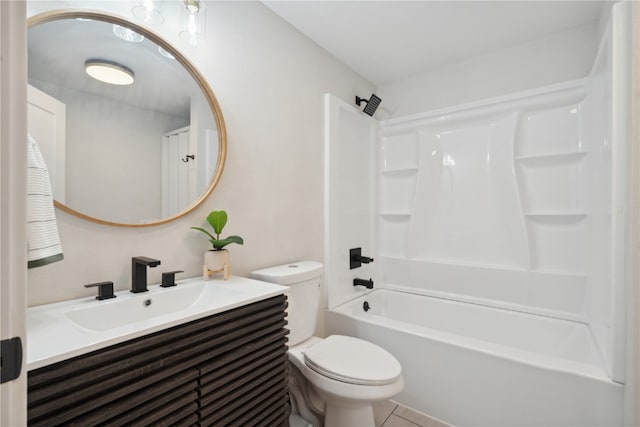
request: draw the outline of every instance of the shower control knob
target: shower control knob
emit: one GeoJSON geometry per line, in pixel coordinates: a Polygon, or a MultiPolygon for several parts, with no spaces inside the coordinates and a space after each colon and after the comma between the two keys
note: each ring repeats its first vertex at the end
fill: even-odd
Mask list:
{"type": "Polygon", "coordinates": [[[362,263],[367,264],[373,262],[374,260],[373,258],[362,256],[362,252],[361,248],[353,248],[349,250],[350,262],[350,269],[352,269],[360,267],[362,263]]]}

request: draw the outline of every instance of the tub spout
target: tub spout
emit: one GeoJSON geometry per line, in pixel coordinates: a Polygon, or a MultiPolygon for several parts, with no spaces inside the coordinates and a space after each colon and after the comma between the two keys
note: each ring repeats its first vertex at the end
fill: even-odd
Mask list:
{"type": "Polygon", "coordinates": [[[374,283],[372,279],[366,280],[367,279],[354,278],[353,282],[353,286],[363,286],[367,288],[367,289],[371,289],[374,287],[374,283]]]}

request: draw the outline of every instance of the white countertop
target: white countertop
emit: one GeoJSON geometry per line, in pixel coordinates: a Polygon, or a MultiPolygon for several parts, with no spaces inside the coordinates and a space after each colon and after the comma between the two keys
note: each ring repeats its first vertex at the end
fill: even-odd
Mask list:
{"type": "Polygon", "coordinates": [[[99,301],[90,297],[27,308],[27,370],[35,369],[125,341],[265,299],[284,293],[287,287],[245,278],[232,276],[227,280],[216,280],[204,281],[201,277],[176,281],[177,287],[163,288],[157,285],[147,287],[149,292],[134,294],[128,291],[116,292],[117,298],[99,301]],[[151,304],[143,303],[150,300],[151,304]]]}

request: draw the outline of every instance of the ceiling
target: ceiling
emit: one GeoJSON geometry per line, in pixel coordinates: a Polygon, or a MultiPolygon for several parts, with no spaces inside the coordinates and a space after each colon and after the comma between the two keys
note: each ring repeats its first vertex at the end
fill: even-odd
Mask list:
{"type": "Polygon", "coordinates": [[[391,82],[454,62],[513,46],[571,28],[597,22],[605,1],[408,1],[285,1],[263,0],[266,6],[366,79],[377,85],[391,82]]]}
{"type": "Polygon", "coordinates": [[[28,69],[29,83],[52,96],[61,100],[66,99],[70,93],[83,94],[85,101],[92,96],[124,105],[128,105],[185,119],[188,124],[192,97],[202,97],[202,91],[188,72],[177,60],[162,56],[156,44],[147,38],[139,43],[129,43],[115,36],[112,24],[96,20],[76,19],[71,18],[46,22],[30,27],[28,33],[28,69]],[[135,72],[135,83],[128,86],[115,86],[96,81],[86,74],[84,64],[89,59],[97,59],[106,60],[124,65],[135,72]]]}

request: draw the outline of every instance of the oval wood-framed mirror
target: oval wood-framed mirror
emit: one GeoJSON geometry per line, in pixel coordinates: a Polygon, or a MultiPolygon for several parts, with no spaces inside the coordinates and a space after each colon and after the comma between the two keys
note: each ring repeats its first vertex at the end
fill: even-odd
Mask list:
{"type": "Polygon", "coordinates": [[[204,77],[184,55],[158,34],[117,15],[89,10],[59,10],[36,15],[28,19],[29,85],[29,132],[39,145],[50,171],[55,207],[91,222],[122,227],[145,227],[167,223],[185,215],[202,203],[216,187],[224,169],[227,147],[226,127],[218,101],[204,77]],[[85,72],[85,66],[97,61],[126,69],[135,81],[129,85],[114,85],[95,80],[85,72]]]}

